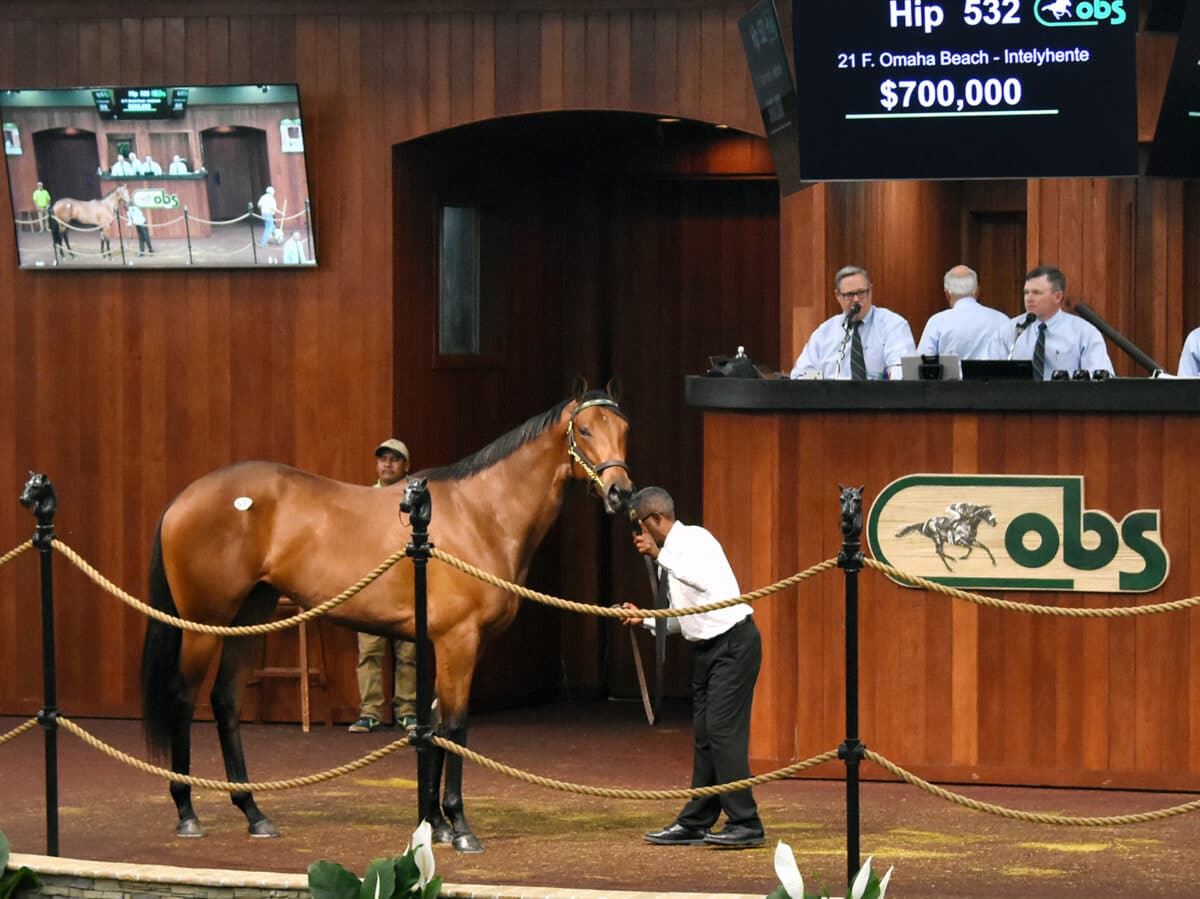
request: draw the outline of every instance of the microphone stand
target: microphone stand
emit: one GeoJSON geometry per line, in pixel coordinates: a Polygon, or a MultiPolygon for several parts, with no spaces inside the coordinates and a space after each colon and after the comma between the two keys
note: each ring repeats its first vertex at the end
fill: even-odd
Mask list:
{"type": "Polygon", "coordinates": [[[1031,326],[1036,319],[1035,313],[1027,313],[1026,318],[1022,321],[1017,323],[1011,347],[1008,356],[1008,360],[1012,361],[1015,351],[1016,343],[1027,328],[1031,326]]]}
{"type": "Polygon", "coordinates": [[[861,304],[856,301],[851,304],[846,313],[843,324],[843,337],[839,349],[835,372],[835,379],[840,378],[840,372],[842,363],[845,357],[847,346],[849,342],[851,334],[851,324],[854,318],[861,310],[861,304]]]}

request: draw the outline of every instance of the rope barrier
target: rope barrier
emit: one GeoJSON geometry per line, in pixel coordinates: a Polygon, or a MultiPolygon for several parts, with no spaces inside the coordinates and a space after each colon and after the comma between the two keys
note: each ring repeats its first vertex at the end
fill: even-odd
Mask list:
{"type": "Polygon", "coordinates": [[[144,614],[159,621],[187,630],[222,636],[237,636],[268,633],[299,625],[323,614],[348,600],[380,577],[406,555],[406,550],[397,550],[383,562],[353,585],[334,597],[312,608],[289,617],[264,624],[241,626],[221,626],[205,624],[184,619],[159,611],[122,590],[102,575],[66,544],[56,539],[51,545],[67,558],[91,580],[107,592],[144,614]]]}
{"type": "Polygon", "coordinates": [[[139,770],[174,782],[228,792],[260,791],[276,791],[311,785],[339,777],[364,767],[409,744],[407,735],[385,746],[349,763],[311,775],[283,780],[260,782],[237,783],[183,775],[145,762],[117,749],[97,738],[69,719],[60,715],[57,719],[59,726],[76,736],[92,747],[115,759],[139,770]]]}
{"type": "Polygon", "coordinates": [[[235,218],[226,220],[209,220],[193,214],[189,214],[190,220],[195,222],[199,222],[212,225],[224,225],[235,224],[245,220],[252,215],[248,211],[235,218]]]}
{"type": "Polygon", "coordinates": [[[1118,816],[1103,816],[1091,817],[1025,812],[973,799],[932,784],[909,772],[869,749],[864,754],[866,758],[913,786],[925,791],[936,797],[966,808],[1006,818],[1033,823],[1087,827],[1114,826],[1155,821],[1195,811],[1200,809],[1200,799],[1179,805],[1155,811],[1118,816]]]}
{"type": "Polygon", "coordinates": [[[20,544],[0,557],[0,567],[11,561],[33,546],[32,539],[20,544]]]}
{"type": "Polygon", "coordinates": [[[999,599],[954,588],[914,575],[903,572],[890,565],[873,559],[864,558],[864,566],[877,570],[891,577],[922,588],[988,607],[1045,615],[1078,618],[1104,618],[1138,616],[1186,609],[1200,606],[1200,595],[1169,602],[1127,607],[1097,608],[1057,607],[999,599]]]}
{"type": "Polygon", "coordinates": [[[700,614],[758,600],[790,587],[836,566],[837,559],[829,559],[771,585],[731,599],[684,609],[630,609],[600,606],[566,600],[533,590],[495,576],[435,547],[431,547],[431,556],[438,559],[467,574],[492,585],[544,605],[601,617],[618,618],[669,618],[700,614]]]}
{"type": "Polygon", "coordinates": [[[733,782],[706,787],[671,790],[637,790],[604,788],[548,779],[497,762],[442,737],[435,736],[431,738],[435,745],[489,769],[525,782],[559,791],[606,798],[655,800],[664,799],[687,799],[712,796],[747,788],[771,781],[782,779],[807,769],[838,758],[838,752],[833,750],[774,771],[733,782]]]}
{"type": "Polygon", "coordinates": [[[38,722],[37,718],[31,718],[12,730],[6,734],[0,736],[0,745],[12,740],[36,726],[38,722]]]}

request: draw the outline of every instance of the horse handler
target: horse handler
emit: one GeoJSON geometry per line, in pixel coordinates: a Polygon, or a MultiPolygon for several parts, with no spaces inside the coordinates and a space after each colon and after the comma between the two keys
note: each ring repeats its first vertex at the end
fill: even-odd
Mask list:
{"type": "MultiPolygon", "coordinates": [[[[692,683],[694,744],[692,788],[705,787],[750,778],[748,751],[752,699],[762,657],[761,638],[748,603],[724,609],[664,620],[669,632],[678,631],[694,646],[692,683]]],[[[635,549],[656,561],[660,579],[666,574],[670,608],[681,609],[718,602],[741,595],[737,580],[718,541],[705,528],[676,521],[673,498],[661,487],[647,487],[634,494],[628,505],[639,526],[633,537],[635,549]]],[[[645,841],[658,845],[710,845],[731,850],[764,846],[764,828],[750,787],[735,791],[690,800],[670,826],[644,834],[645,841]],[[721,831],[710,831],[723,809],[728,820],[721,831]]],[[[627,618],[625,625],[655,628],[655,619],[627,618]]],[[[638,608],[626,602],[624,608],[638,608]]]]}

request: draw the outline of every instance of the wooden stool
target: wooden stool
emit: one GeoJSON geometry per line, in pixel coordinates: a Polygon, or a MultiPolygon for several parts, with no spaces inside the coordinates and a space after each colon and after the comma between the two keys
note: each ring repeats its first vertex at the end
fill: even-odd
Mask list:
{"type": "MultiPolygon", "coordinates": [[[[318,639],[319,657],[315,666],[310,667],[309,662],[307,624],[303,622],[296,626],[299,633],[298,666],[259,667],[253,674],[247,685],[259,686],[259,703],[256,722],[262,723],[262,682],[268,678],[297,678],[300,684],[302,730],[307,734],[310,730],[310,685],[314,684],[325,691],[327,712],[326,722],[329,727],[333,726],[332,704],[326,676],[326,660],[323,634],[318,620],[316,630],[318,639]]],[[[280,597],[276,611],[285,611],[291,616],[301,611],[295,602],[286,597],[280,597]]],[[[264,664],[265,660],[265,643],[264,639],[264,664]]]]}

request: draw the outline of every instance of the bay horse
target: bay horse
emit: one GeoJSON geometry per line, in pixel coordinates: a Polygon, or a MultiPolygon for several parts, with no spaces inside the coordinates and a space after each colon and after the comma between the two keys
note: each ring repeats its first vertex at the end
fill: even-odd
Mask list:
{"type": "MultiPolygon", "coordinates": [[[[152,607],[192,620],[217,625],[246,625],[268,621],[281,594],[307,609],[342,591],[411,540],[411,525],[397,513],[405,485],[382,488],[350,485],[270,462],[245,462],[220,469],[191,482],[161,515],[152,550],[149,591],[152,607]]],[[[609,515],[622,512],[633,488],[625,460],[627,418],[607,391],[579,392],[453,465],[424,471],[432,507],[430,540],[441,549],[505,580],[523,584],[534,552],[558,516],[568,479],[589,479],[609,515]]],[[[180,629],[151,619],[145,636],[141,673],[145,735],[151,752],[161,758],[170,752],[172,771],[187,774],[190,766],[190,728],[199,687],[215,658],[221,659],[210,697],[227,775],[232,782],[249,782],[238,725],[243,687],[260,655],[261,637],[224,638],[180,629]]],[[[513,621],[520,598],[441,563],[427,567],[427,626],[435,660],[435,686],[442,737],[466,745],[469,689],[481,645],[513,621]]],[[[337,623],[382,637],[414,639],[413,565],[403,561],[328,615],[337,623]]],[[[436,750],[425,804],[436,839],[468,853],[483,850],[464,817],[461,756],[436,750]],[[439,801],[444,761],[446,790],[439,801]]],[[[251,836],[274,837],[279,832],[247,792],[234,792],[230,799],[245,814],[251,836]]],[[[177,836],[204,836],[185,784],[170,783],[178,813],[177,836]]]]}
{"type": "Polygon", "coordinates": [[[99,229],[101,254],[105,257],[111,257],[111,242],[107,231],[117,216],[119,203],[123,202],[127,204],[131,202],[126,185],[121,184],[98,200],[79,200],[71,198],[62,198],[55,202],[51,209],[51,221],[63,226],[62,236],[68,250],[70,246],[66,226],[73,223],[77,226],[93,226],[99,229]]]}

